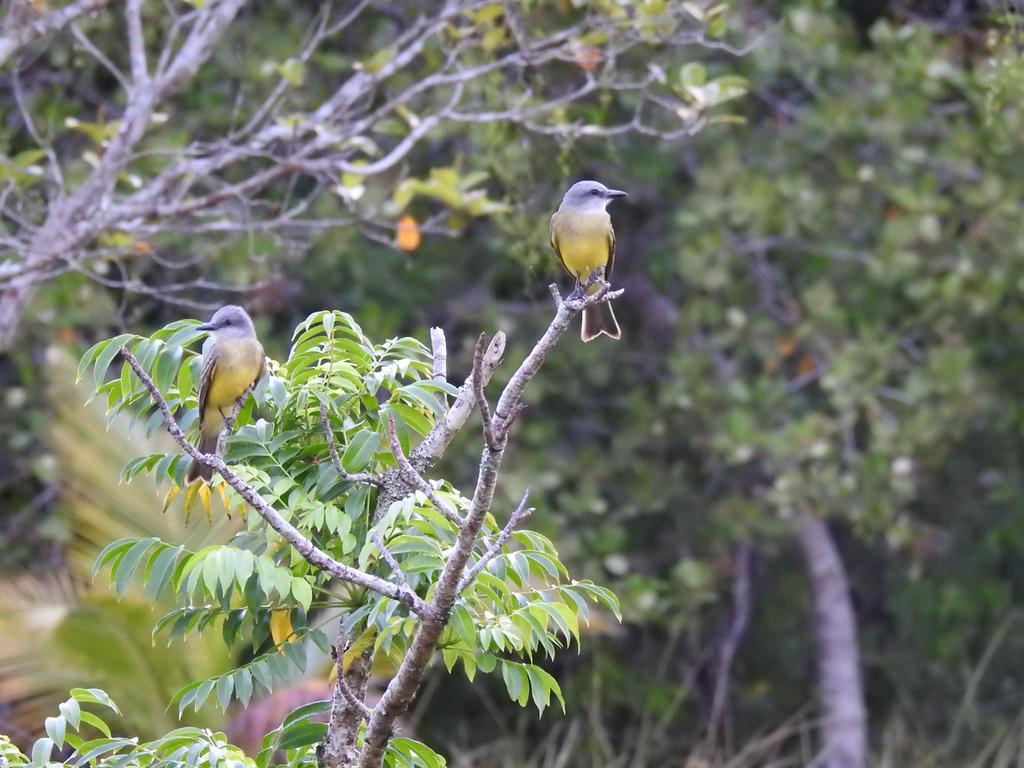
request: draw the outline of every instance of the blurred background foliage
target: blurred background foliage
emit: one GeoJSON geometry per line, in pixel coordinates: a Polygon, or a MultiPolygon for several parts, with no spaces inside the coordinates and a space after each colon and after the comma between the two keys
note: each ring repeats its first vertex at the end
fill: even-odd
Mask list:
{"type": "MultiPolygon", "coordinates": [[[[714,690],[712,663],[731,618],[739,552],[752,546],[752,616],[737,655],[721,743],[722,765],[803,764],[813,712],[814,671],[805,576],[791,538],[793,517],[804,508],[829,517],[850,576],[860,638],[874,755],[884,765],[1011,765],[1024,705],[1019,608],[1024,581],[1022,372],[1024,309],[1024,114],[1017,19],[1003,6],[969,2],[781,0],[731,6],[719,35],[750,47],[741,57],[715,49],[688,51],[693,59],[650,62],[693,87],[722,76],[747,78],[749,94],[728,104],[731,115],[684,142],[662,143],[635,134],[599,140],[552,138],[509,125],[444,127],[403,168],[398,211],[409,217],[374,241],[355,229],[335,229],[295,242],[237,242],[213,249],[209,236],[172,234],[159,247],[185,253],[217,249],[195,272],[259,287],[242,295],[271,357],[284,358],[289,328],[312,310],[333,306],[353,313],[370,336],[425,335],[430,324],[446,328],[453,374],[465,371],[479,329],[504,329],[512,361],[523,354],[551,315],[546,284],[561,277],[547,242],[547,218],[569,182],[592,176],[631,193],[613,212],[619,244],[613,283],[627,290],[616,308],[625,333],[622,343],[563,344],[535,384],[507,462],[509,488],[531,484],[546,515],[532,524],[553,537],[572,571],[615,587],[627,618],[621,627],[596,624],[581,656],[558,661],[569,712],[536,720],[481,685],[437,675],[410,718],[418,732],[467,765],[700,765],[714,690]],[[417,228],[440,211],[453,236],[417,228]]],[[[211,648],[165,651],[147,645],[151,616],[138,604],[90,586],[82,553],[132,529],[180,538],[217,536],[206,524],[161,517],[157,492],[140,481],[117,487],[122,462],[145,451],[100,424],[70,386],[66,357],[121,329],[144,332],[174,318],[203,312],[69,277],[48,285],[35,301],[16,348],[0,360],[3,404],[0,413],[0,564],[10,576],[0,589],[0,728],[17,737],[25,707],[52,709],[70,683],[106,687],[146,736],[161,732],[171,715],[161,707],[176,686],[228,663],[211,648]],[[138,662],[122,694],[103,668],[116,643],[138,662]],[[48,627],[46,643],[19,645],[31,608],[48,627]]],[[[238,68],[263,68],[297,43],[288,35],[309,6],[269,0],[239,24],[231,55],[238,68]]],[[[225,118],[229,87],[199,81],[180,117],[214,132],[225,118]]],[[[476,465],[470,443],[450,451],[443,474],[463,482],[476,465]]],[[[336,51],[311,64],[320,80],[350,62],[336,51]]],[[[47,97],[56,120],[68,116],[57,87],[47,97]]],[[[111,85],[98,70],[92,86],[100,93],[111,85]]],[[[17,142],[0,123],[0,146],[17,142]]],[[[95,37],[118,34],[96,22],[95,37]]],[[[56,44],[47,56],[71,57],[56,44]]]]}

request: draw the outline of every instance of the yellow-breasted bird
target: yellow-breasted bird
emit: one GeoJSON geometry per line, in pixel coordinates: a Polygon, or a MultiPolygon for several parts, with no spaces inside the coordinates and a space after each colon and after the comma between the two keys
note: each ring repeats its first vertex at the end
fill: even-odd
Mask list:
{"type": "MultiPolygon", "coordinates": [[[[550,226],[551,243],[564,268],[580,284],[586,283],[591,273],[598,267],[604,267],[605,281],[610,278],[614,262],[615,246],[615,235],[607,207],[612,200],[628,196],[625,192],[608,188],[596,181],[586,180],[575,183],[565,194],[558,209],[551,217],[550,226]]],[[[583,309],[581,337],[584,342],[588,342],[603,334],[619,340],[621,333],[610,304],[605,302],[583,309]]],[[[591,286],[590,292],[596,291],[598,286],[591,286]]]]}
{"type": "MultiPolygon", "coordinates": [[[[265,357],[263,348],[257,338],[252,320],[243,308],[233,305],[227,305],[217,310],[208,323],[200,325],[197,329],[211,332],[203,345],[201,377],[199,391],[199,422],[200,438],[197,450],[208,454],[216,452],[220,435],[238,399],[263,376],[265,369],[265,357]]],[[[198,478],[208,481],[212,476],[212,469],[192,461],[186,478],[189,483],[198,478]]]]}

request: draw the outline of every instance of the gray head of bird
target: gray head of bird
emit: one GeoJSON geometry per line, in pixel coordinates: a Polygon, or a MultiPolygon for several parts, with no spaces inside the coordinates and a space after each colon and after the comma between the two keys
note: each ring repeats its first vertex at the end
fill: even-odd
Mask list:
{"type": "Polygon", "coordinates": [[[576,183],[568,189],[561,202],[560,209],[570,209],[585,212],[597,212],[604,211],[609,203],[614,199],[627,197],[627,193],[623,191],[609,188],[599,182],[592,180],[585,180],[576,183]]]}
{"type": "Polygon", "coordinates": [[[246,311],[242,307],[235,305],[226,305],[216,311],[209,322],[197,326],[197,330],[209,331],[212,335],[221,337],[226,336],[242,337],[256,335],[253,323],[246,311]]]}

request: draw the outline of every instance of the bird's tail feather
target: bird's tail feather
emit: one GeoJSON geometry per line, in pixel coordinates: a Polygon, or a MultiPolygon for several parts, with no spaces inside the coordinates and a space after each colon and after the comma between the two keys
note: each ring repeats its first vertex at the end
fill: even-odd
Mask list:
{"type": "MultiPolygon", "coordinates": [[[[191,483],[198,478],[208,482],[212,479],[213,470],[208,466],[200,464],[194,460],[190,464],[187,476],[187,483],[191,483]]],[[[201,453],[208,454],[216,453],[219,440],[219,434],[208,435],[201,432],[200,440],[197,448],[201,453]]]]}
{"type": "Polygon", "coordinates": [[[621,332],[610,303],[604,302],[583,309],[582,317],[581,337],[584,342],[589,342],[603,334],[617,340],[621,338],[621,332]]]}

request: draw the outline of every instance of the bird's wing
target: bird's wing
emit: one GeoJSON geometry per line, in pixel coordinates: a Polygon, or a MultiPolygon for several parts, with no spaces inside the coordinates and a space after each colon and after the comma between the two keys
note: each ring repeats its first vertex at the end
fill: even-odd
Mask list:
{"type": "Polygon", "coordinates": [[[609,222],[608,233],[608,259],[606,264],[604,277],[606,281],[610,279],[614,263],[615,249],[615,243],[616,245],[614,229],[609,222]]]}
{"type": "Polygon", "coordinates": [[[556,211],[551,217],[550,221],[549,232],[551,245],[564,269],[571,275],[573,274],[566,265],[559,248],[556,233],[556,220],[559,215],[560,211],[556,211]]]}
{"type": "Polygon", "coordinates": [[[255,387],[266,373],[266,357],[262,345],[259,345],[260,355],[260,368],[253,382],[253,387],[255,387]]]}
{"type": "Polygon", "coordinates": [[[213,344],[204,344],[202,359],[202,366],[198,399],[198,405],[201,423],[202,421],[206,403],[216,366],[213,344]]]}

